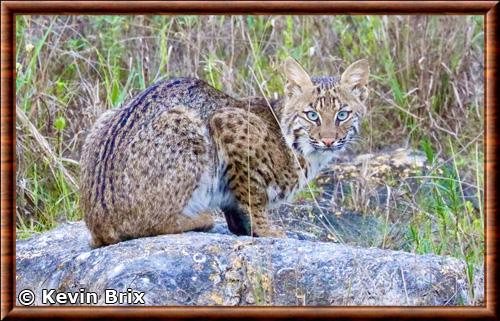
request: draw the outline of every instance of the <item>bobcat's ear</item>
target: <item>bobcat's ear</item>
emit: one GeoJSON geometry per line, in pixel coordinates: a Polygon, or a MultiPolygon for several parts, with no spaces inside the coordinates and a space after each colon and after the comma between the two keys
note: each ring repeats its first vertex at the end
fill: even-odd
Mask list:
{"type": "Polygon", "coordinates": [[[348,67],[344,72],[341,77],[340,84],[345,88],[350,91],[362,101],[366,100],[368,94],[368,90],[367,85],[369,73],[370,73],[368,61],[366,59],[362,59],[355,62],[348,67]]]}
{"type": "Polygon", "coordinates": [[[303,69],[301,65],[292,58],[288,57],[284,63],[284,72],[287,79],[287,83],[285,89],[286,95],[289,96],[303,93],[305,89],[314,86],[307,72],[303,69]]]}

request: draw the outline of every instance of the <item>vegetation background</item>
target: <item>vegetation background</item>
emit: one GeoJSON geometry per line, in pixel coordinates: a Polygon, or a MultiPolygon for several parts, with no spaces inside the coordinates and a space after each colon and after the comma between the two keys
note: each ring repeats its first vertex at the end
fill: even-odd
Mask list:
{"type": "Polygon", "coordinates": [[[261,89],[267,97],[275,97],[283,92],[284,79],[280,67],[285,57],[293,56],[313,75],[338,75],[347,65],[360,58],[367,58],[371,66],[369,113],[363,124],[362,140],[356,148],[360,152],[375,152],[396,147],[414,148],[426,154],[427,166],[412,179],[419,187],[408,192],[409,178],[386,177],[382,183],[391,192],[390,206],[378,207],[369,203],[370,185],[361,177],[352,181],[350,192],[336,203],[381,218],[388,226],[398,226],[397,231],[386,229],[383,241],[371,245],[415,252],[455,256],[467,260],[471,279],[474,266],[483,265],[484,247],[483,184],[484,134],[483,78],[484,24],[482,16],[77,16],[16,16],[16,28],[17,236],[23,238],[53,228],[64,221],[81,219],[78,190],[79,157],[82,144],[93,122],[106,109],[117,108],[125,101],[158,80],[175,76],[191,76],[203,79],[234,97],[261,96],[261,89]]]}

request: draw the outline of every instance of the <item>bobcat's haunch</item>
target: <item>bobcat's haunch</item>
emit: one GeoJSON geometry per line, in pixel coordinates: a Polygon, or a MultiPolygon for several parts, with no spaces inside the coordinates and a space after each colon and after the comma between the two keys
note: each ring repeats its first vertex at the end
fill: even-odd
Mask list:
{"type": "Polygon", "coordinates": [[[269,224],[267,209],[288,200],[318,174],[337,152],[344,149],[358,134],[359,121],[366,109],[364,102],[368,95],[367,84],[369,69],[367,60],[359,60],[347,68],[341,77],[310,77],[296,61],[290,58],[285,61],[284,72],[287,79],[284,97],[268,105],[264,98],[237,100],[217,90],[201,80],[192,78],[176,78],[154,84],[121,108],[104,113],[93,127],[84,144],[81,160],[81,206],[92,237],[92,246],[97,247],[133,238],[195,230],[206,230],[212,227],[211,211],[218,207],[224,212],[230,230],[237,235],[247,235],[281,237],[285,233],[269,224]]]}

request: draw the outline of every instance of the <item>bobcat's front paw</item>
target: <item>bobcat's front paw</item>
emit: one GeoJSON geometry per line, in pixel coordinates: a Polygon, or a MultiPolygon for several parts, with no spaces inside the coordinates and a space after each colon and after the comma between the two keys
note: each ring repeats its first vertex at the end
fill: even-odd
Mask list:
{"type": "Polygon", "coordinates": [[[197,231],[208,231],[213,228],[214,224],[214,219],[213,221],[212,213],[200,213],[196,218],[196,225],[197,225],[195,229],[197,231]]]}
{"type": "Polygon", "coordinates": [[[261,237],[268,237],[281,238],[285,238],[287,237],[283,230],[277,229],[270,229],[268,230],[264,230],[256,231],[254,232],[254,236],[261,237]]]}

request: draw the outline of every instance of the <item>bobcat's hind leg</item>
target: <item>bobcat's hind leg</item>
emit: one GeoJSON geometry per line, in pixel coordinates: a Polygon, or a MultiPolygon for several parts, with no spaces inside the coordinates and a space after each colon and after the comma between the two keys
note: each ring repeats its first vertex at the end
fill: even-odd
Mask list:
{"type": "Polygon", "coordinates": [[[114,232],[115,231],[110,229],[105,233],[96,233],[92,231],[90,231],[90,246],[93,250],[94,249],[104,246],[117,243],[123,240],[114,232]]]}
{"type": "Polygon", "coordinates": [[[133,181],[147,181],[140,193],[136,190],[137,200],[134,211],[134,215],[130,215],[130,222],[134,223],[141,217],[142,231],[133,230],[137,224],[129,224],[134,237],[148,235],[170,234],[199,229],[208,229],[213,225],[213,221],[209,214],[204,213],[209,204],[208,189],[211,183],[209,174],[211,173],[210,142],[208,138],[208,131],[196,112],[181,106],[163,112],[152,120],[146,136],[151,138],[150,143],[144,146],[143,155],[135,161],[133,181]],[[149,175],[144,176],[143,172],[149,175]]]}
{"type": "Polygon", "coordinates": [[[162,227],[158,228],[158,234],[176,234],[188,231],[208,231],[213,227],[214,223],[213,219],[210,212],[203,212],[194,216],[190,216],[180,213],[175,215],[174,219],[172,223],[162,227]]]}
{"type": "Polygon", "coordinates": [[[203,212],[193,217],[188,216],[183,214],[179,214],[176,218],[176,228],[179,230],[176,233],[195,230],[196,231],[207,231],[211,229],[214,225],[214,221],[210,212],[203,212]]]}

